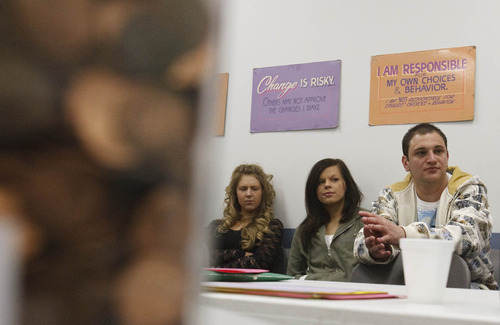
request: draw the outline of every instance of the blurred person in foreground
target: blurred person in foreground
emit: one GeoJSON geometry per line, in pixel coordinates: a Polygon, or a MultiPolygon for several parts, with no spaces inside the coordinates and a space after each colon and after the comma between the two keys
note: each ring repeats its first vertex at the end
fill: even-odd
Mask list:
{"type": "Polygon", "coordinates": [[[209,19],[204,3],[194,0],[172,1],[139,0],[107,1],[75,0],[4,0],[0,6],[0,215],[19,223],[22,233],[22,284],[20,321],[24,324],[181,324],[187,284],[187,241],[192,221],[188,211],[191,146],[195,129],[201,79],[207,70],[210,45],[208,41],[209,19]]]}
{"type": "Polygon", "coordinates": [[[400,253],[398,241],[402,238],[428,238],[454,241],[455,245],[455,252],[465,260],[471,272],[472,288],[497,289],[497,284],[493,276],[493,266],[489,258],[492,226],[492,217],[490,213],[486,186],[478,177],[465,173],[455,166],[448,166],[449,155],[446,136],[438,127],[429,123],[421,123],[409,129],[403,138],[402,143],[403,154],[402,163],[408,174],[405,179],[382,190],[377,201],[373,202],[372,213],[360,212],[364,226],[359,232],[354,245],[354,253],[361,263],[371,264],[376,263],[389,263],[400,253]]]}

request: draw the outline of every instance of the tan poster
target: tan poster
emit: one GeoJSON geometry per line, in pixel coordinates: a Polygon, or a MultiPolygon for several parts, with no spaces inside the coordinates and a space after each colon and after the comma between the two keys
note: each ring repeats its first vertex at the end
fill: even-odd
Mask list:
{"type": "Polygon", "coordinates": [[[465,47],[394,54],[373,56],[371,64],[370,107],[369,125],[404,124],[426,122],[432,122],[472,120],[474,116],[475,66],[476,46],[465,47]]]}
{"type": "Polygon", "coordinates": [[[223,136],[225,132],[225,124],[226,110],[227,98],[229,73],[221,73],[217,75],[218,79],[217,97],[216,108],[215,124],[214,128],[213,135],[219,136],[223,136]]]}

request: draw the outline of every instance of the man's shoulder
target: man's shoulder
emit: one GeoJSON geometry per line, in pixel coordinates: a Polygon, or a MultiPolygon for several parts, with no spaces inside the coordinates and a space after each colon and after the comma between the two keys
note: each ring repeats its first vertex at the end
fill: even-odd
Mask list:
{"type": "Polygon", "coordinates": [[[463,171],[457,166],[448,166],[447,169],[447,173],[451,174],[451,177],[450,182],[453,181],[462,180],[462,182],[467,180],[472,177],[472,175],[468,173],[463,171]]]}
{"type": "Polygon", "coordinates": [[[391,190],[393,192],[400,192],[405,190],[409,188],[409,187],[412,183],[412,178],[410,173],[408,173],[405,178],[401,181],[394,183],[386,188],[387,190],[391,190]]]}
{"type": "Polygon", "coordinates": [[[468,185],[475,185],[484,186],[484,184],[479,177],[462,171],[459,167],[455,166],[451,166],[447,168],[447,172],[451,174],[451,178],[449,180],[448,185],[448,189],[449,193],[453,195],[460,187],[468,185]]]}

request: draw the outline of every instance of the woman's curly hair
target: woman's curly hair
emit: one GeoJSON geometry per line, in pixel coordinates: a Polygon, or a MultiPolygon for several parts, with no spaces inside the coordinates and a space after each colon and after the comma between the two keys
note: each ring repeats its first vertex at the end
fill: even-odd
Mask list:
{"type": "Polygon", "coordinates": [[[269,224],[274,215],[272,207],[275,193],[272,182],[273,175],[265,173],[263,169],[259,165],[253,164],[242,164],[233,171],[230,183],[225,189],[224,210],[224,214],[221,223],[217,229],[219,233],[225,233],[241,218],[241,208],[236,195],[237,186],[243,175],[251,175],[257,178],[262,188],[262,199],[253,219],[247,226],[242,229],[242,240],[240,244],[243,250],[250,251],[255,246],[259,246],[264,238],[264,234],[269,232],[269,224]]]}

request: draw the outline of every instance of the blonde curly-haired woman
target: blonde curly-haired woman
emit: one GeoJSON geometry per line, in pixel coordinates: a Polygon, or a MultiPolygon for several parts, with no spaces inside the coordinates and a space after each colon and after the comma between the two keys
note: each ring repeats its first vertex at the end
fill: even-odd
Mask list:
{"type": "Polygon", "coordinates": [[[252,164],[244,164],[235,168],[232,174],[231,180],[226,189],[224,204],[225,206],[223,218],[212,221],[209,225],[209,239],[211,240],[209,262],[211,267],[238,268],[251,268],[272,270],[276,268],[277,261],[282,257],[283,251],[281,245],[283,230],[283,223],[274,217],[272,205],[275,193],[271,180],[273,176],[265,173],[260,165],[252,164]]]}

